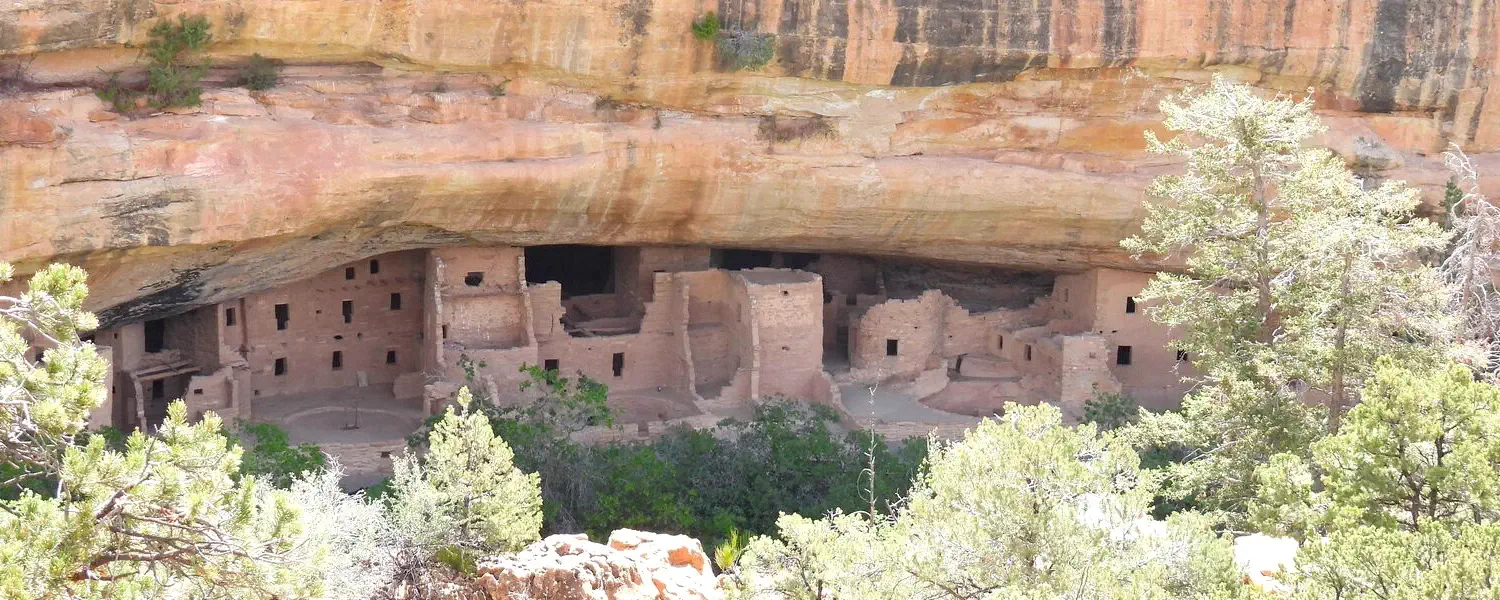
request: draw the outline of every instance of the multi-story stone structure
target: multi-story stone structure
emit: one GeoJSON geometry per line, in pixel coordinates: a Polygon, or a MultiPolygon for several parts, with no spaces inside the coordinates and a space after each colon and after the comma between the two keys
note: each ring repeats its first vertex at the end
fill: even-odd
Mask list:
{"type": "MultiPolygon", "coordinates": [[[[92,419],[126,428],[159,423],[169,400],[183,398],[194,415],[211,409],[229,417],[281,422],[298,438],[343,450],[347,462],[375,465],[399,447],[399,439],[450,399],[459,385],[476,386],[501,403],[522,401],[523,364],[582,374],[607,384],[621,429],[588,433],[589,439],[612,439],[661,431],[666,423],[707,426],[724,416],[747,416],[758,397],[783,396],[844,408],[839,386],[893,382],[910,403],[973,416],[995,413],[1007,402],[1060,404],[1073,416],[1098,392],[1124,392],[1151,408],[1168,408],[1180,401],[1190,363],[1168,347],[1170,332],[1149,320],[1135,298],[1150,275],[1109,269],[1054,276],[993,273],[952,281],[890,281],[887,265],[870,258],[670,247],[545,247],[453,247],[390,253],[339,266],[308,279],[165,318],[113,326],[92,336],[114,365],[109,400],[92,419]]],[[[922,430],[921,415],[893,430],[922,430]]]]}

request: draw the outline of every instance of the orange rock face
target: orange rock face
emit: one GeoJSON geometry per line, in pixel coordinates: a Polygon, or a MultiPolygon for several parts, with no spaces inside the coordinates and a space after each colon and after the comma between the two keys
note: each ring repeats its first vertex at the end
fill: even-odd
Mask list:
{"type": "Polygon", "coordinates": [[[245,295],[355,258],[408,248],[477,243],[681,244],[911,256],[1058,271],[1097,266],[1141,268],[1116,246],[1138,224],[1146,181],[1175,167],[1145,152],[1142,132],[1160,129],[1157,102],[1216,73],[1272,91],[1315,92],[1331,129],[1322,140],[1367,176],[1411,180],[1435,200],[1446,177],[1439,154],[1450,142],[1463,145],[1487,172],[1500,173],[1500,101],[1485,101],[1500,45],[1494,5],[1486,0],[1247,0],[607,0],[596,2],[457,0],[23,0],[0,6],[0,255],[27,271],[49,260],[73,260],[94,272],[94,307],[137,316],[245,295]],[[92,92],[113,71],[139,78],[138,49],[152,23],[179,14],[204,14],[214,22],[213,60],[202,108],[157,115],[114,116],[92,92]],[[772,61],[757,71],[730,71],[723,51],[692,36],[690,22],[712,9],[736,34],[774,34],[772,61]],[[289,61],[279,87],[253,94],[224,84],[251,51],[289,61]]]}

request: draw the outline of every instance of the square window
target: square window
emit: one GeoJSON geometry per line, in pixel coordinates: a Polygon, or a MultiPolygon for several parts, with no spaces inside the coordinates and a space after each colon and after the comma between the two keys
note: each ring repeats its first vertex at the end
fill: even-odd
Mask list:
{"type": "Polygon", "coordinates": [[[402,306],[401,293],[390,293],[390,310],[401,310],[402,306]]]}
{"type": "Polygon", "coordinates": [[[355,267],[347,267],[345,270],[345,280],[355,280],[355,267]]]}
{"type": "Polygon", "coordinates": [[[621,377],[623,373],[624,363],[624,353],[619,352],[613,353],[612,360],[613,377],[621,377]]]}
{"type": "Polygon", "coordinates": [[[225,326],[236,326],[236,316],[234,308],[225,308],[225,326]]]}
{"type": "Polygon", "coordinates": [[[380,270],[380,265],[379,260],[373,259],[369,261],[369,271],[371,275],[378,274],[380,270]]]}
{"type": "Polygon", "coordinates": [[[544,371],[558,371],[560,367],[559,360],[557,359],[545,359],[543,367],[544,371]]]}
{"type": "Polygon", "coordinates": [[[1132,346],[1121,346],[1117,348],[1116,364],[1123,366],[1130,365],[1132,358],[1132,346]]]}
{"type": "Polygon", "coordinates": [[[287,368],[286,358],[276,358],[273,367],[273,374],[276,376],[281,376],[285,375],[287,368]]]}
{"type": "Polygon", "coordinates": [[[340,370],[343,366],[343,359],[341,351],[334,351],[332,354],[331,368],[334,370],[340,370]]]}
{"type": "Polygon", "coordinates": [[[388,350],[386,354],[386,358],[385,360],[386,364],[398,364],[397,357],[397,352],[394,350],[388,350]]]}
{"type": "Polygon", "coordinates": [[[465,276],[464,281],[465,285],[469,287],[479,287],[484,282],[484,272],[468,272],[465,276]]]}
{"type": "Polygon", "coordinates": [[[894,339],[886,339],[886,356],[898,356],[898,340],[894,339]]]}
{"type": "Polygon", "coordinates": [[[1137,312],[1136,307],[1136,303],[1133,297],[1127,297],[1125,305],[1125,312],[1128,314],[1132,314],[1137,312]]]}
{"type": "Polygon", "coordinates": [[[276,304],[274,310],[277,323],[277,330],[286,330],[289,319],[289,305],[285,304],[276,304]]]}

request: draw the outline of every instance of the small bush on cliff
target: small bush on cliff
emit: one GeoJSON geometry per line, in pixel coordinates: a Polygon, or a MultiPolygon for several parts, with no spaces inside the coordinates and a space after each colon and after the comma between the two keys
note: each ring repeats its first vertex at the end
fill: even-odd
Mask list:
{"type": "Polygon", "coordinates": [[[693,22],[691,28],[693,34],[695,38],[701,41],[707,41],[714,40],[720,32],[720,22],[715,12],[709,11],[693,22]]]}
{"type": "Polygon", "coordinates": [[[775,34],[735,29],[730,29],[719,32],[717,42],[721,63],[731,70],[757,70],[768,64],[775,57],[775,34]]]}
{"type": "Polygon", "coordinates": [[[151,61],[147,68],[147,95],[152,106],[158,108],[199,106],[202,89],[198,82],[206,72],[209,64],[200,55],[212,38],[207,17],[181,15],[176,24],[169,20],[159,21],[149,32],[150,37],[143,54],[151,61]]]}
{"type": "Polygon", "coordinates": [[[280,64],[257,53],[251,56],[249,61],[236,76],[236,82],[241,86],[254,91],[263,91],[275,87],[279,81],[280,64]]]}

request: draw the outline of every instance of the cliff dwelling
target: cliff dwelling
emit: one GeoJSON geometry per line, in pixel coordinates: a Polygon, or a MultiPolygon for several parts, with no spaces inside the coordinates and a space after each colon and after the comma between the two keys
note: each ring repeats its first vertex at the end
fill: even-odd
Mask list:
{"type": "Polygon", "coordinates": [[[94,334],[114,370],[109,399],[94,416],[97,425],[150,428],[161,422],[167,402],[181,396],[194,416],[210,410],[235,418],[279,423],[298,441],[316,442],[340,457],[353,474],[378,473],[424,418],[442,409],[462,384],[501,404],[525,401],[523,364],[587,376],[606,384],[618,426],[579,431],[580,439],[605,440],[649,436],[673,425],[707,427],[726,417],[748,418],[757,399],[780,396],[829,405],[857,424],[907,434],[967,426],[1002,409],[1005,402],[1057,404],[1076,419],[1086,401],[1101,392],[1124,392],[1151,409],[1170,408],[1180,401],[1189,361],[1166,346],[1171,333],[1147,319],[1134,300],[1150,275],[1104,268],[1061,274],[865,256],[696,247],[549,246],[448,247],[387,253],[337,266],[312,277],[168,316],[114,325],[94,334]]]}

